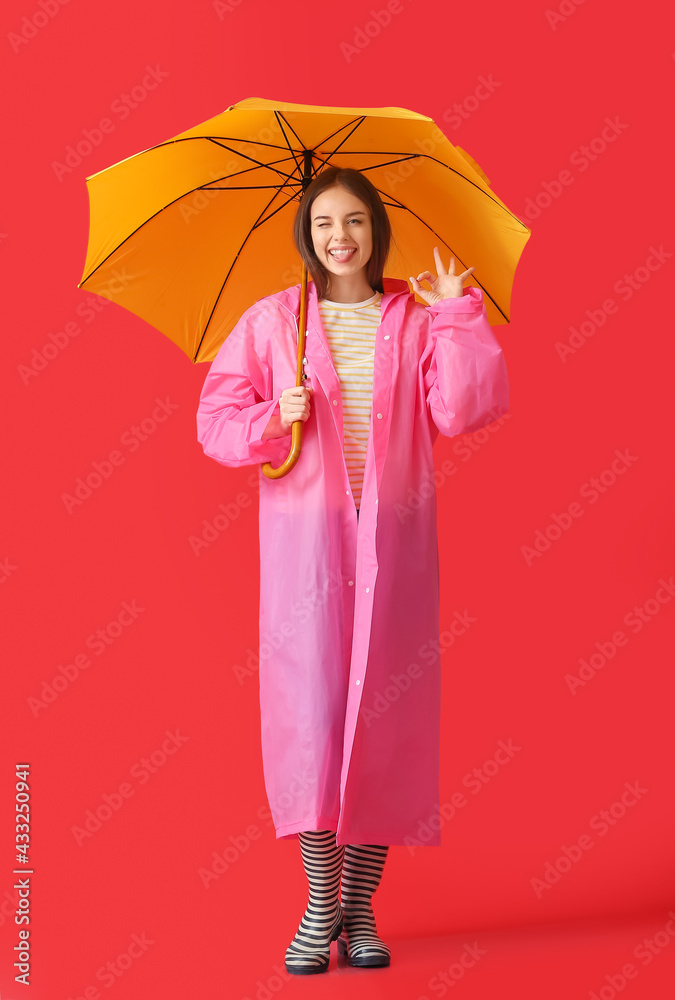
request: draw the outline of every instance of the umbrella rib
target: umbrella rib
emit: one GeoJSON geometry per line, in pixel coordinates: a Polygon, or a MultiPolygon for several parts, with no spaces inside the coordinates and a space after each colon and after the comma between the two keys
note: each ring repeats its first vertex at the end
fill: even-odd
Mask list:
{"type": "MultiPolygon", "coordinates": [[[[293,127],[281,113],[275,110],[274,114],[277,119],[280,128],[288,146],[289,151],[295,160],[299,176],[302,177],[302,169],[292,148],[285,131],[282,121],[286,124],[297,140],[303,150],[307,148],[298,134],[293,127]]],[[[328,163],[330,156],[334,155],[343,143],[347,141],[358,127],[365,120],[365,116],[361,116],[356,122],[350,132],[345,136],[340,144],[329,154],[327,159],[320,155],[319,158],[324,165],[328,163]]],[[[342,126],[326,137],[317,144],[322,147],[331,138],[350,126],[351,122],[342,126]]],[[[312,164],[312,171],[315,178],[318,175],[313,163],[312,164]]],[[[315,156],[317,151],[313,148],[312,152],[315,156]]]]}
{"type": "MultiPolygon", "coordinates": [[[[226,191],[257,190],[266,190],[271,189],[276,190],[280,190],[279,185],[275,184],[269,185],[257,185],[235,186],[222,187],[211,184],[201,186],[201,187],[195,190],[217,190],[226,191]]],[[[290,180],[290,183],[299,183],[296,181],[290,180]]]]}
{"type": "Polygon", "coordinates": [[[345,129],[346,129],[353,125],[354,126],[348,134],[330,155],[333,155],[340,147],[356,130],[363,122],[367,116],[360,116],[359,118],[345,124],[324,138],[318,145],[322,146],[335,136],[345,129]]]}
{"type": "MultiPolygon", "coordinates": [[[[165,205],[161,207],[154,213],[146,219],[123,239],[120,243],[115,246],[98,265],[83,278],[77,287],[82,287],[96,272],[101,267],[132,237],[162,212],[169,208],[173,205],[192,194],[201,190],[210,189],[209,185],[200,185],[183,193],[165,205]]],[[[284,175],[281,171],[277,171],[285,177],[287,182],[292,182],[291,175],[284,175]]],[[[264,186],[278,191],[282,189],[277,185],[264,186]]],[[[233,190],[246,190],[258,189],[253,186],[249,188],[238,188],[233,190]]],[[[216,188],[216,190],[232,190],[231,188],[216,188]]],[[[223,179],[229,176],[237,176],[235,175],[224,175],[223,179]]]]}
{"type": "MultiPolygon", "coordinates": [[[[366,118],[363,116],[354,123],[350,122],[343,126],[324,138],[318,145],[320,147],[344,129],[349,127],[354,124],[354,126],[349,133],[345,136],[340,144],[333,150],[324,154],[318,153],[316,149],[312,150],[313,155],[317,157],[324,166],[328,165],[330,160],[340,148],[351,136],[366,118]]],[[[315,178],[319,172],[314,169],[314,164],[311,164],[315,178]]]]}
{"type": "MultiPolygon", "coordinates": [[[[157,144],[144,152],[183,142],[206,139],[216,145],[250,161],[254,165],[187,191],[160,208],[125,237],[77,286],[82,287],[129,239],[166,209],[199,190],[258,190],[273,189],[276,193],[262,210],[243,242],[223,282],[203,331],[194,360],[198,353],[228,278],[239,254],[254,231],[297,198],[297,192],[269,215],[265,214],[275,199],[286,186],[301,183],[293,176],[296,171],[301,176],[298,158],[289,141],[284,125],[290,130],[304,149],[301,139],[285,117],[275,110],[275,114],[286,143],[287,149],[295,165],[295,171],[287,174],[275,165],[283,160],[265,163],[239,149],[225,145],[229,141],[286,150],[282,145],[235,137],[189,136],[157,144]],[[218,182],[260,168],[267,168],[284,178],[282,185],[254,185],[238,187],[217,187],[218,182]]],[[[496,204],[521,226],[527,228],[512,212],[488,191],[459,171],[433,156],[423,153],[401,155],[394,160],[359,168],[362,173],[411,159],[423,157],[451,171],[472,185],[496,204]]],[[[363,122],[367,116],[362,116],[357,120],[345,124],[327,136],[317,145],[322,146],[345,129],[351,129],[335,149],[322,155],[314,148],[313,153],[325,167],[363,122]]],[[[452,249],[428,223],[393,196],[377,189],[379,193],[392,199],[388,207],[401,209],[408,212],[417,219],[452,252],[452,249]]],[[[356,150],[341,150],[341,156],[374,156],[378,155],[397,156],[393,151],[356,150]]],[[[495,300],[479,281],[473,277],[507,322],[508,318],[495,300]]],[[[315,177],[318,172],[313,165],[312,171],[315,177]]]]}
{"type": "Polygon", "coordinates": [[[285,117],[275,110],[274,113],[289,151],[295,163],[296,170],[301,180],[302,179],[303,171],[296,154],[293,150],[286,134],[282,121],[284,122],[293,133],[300,144],[304,148],[300,138],[285,117]]]}
{"type": "Polygon", "coordinates": [[[269,215],[264,218],[259,217],[256,221],[252,227],[252,230],[257,228],[272,218],[280,211],[293,201],[296,200],[297,194],[295,194],[276,209],[269,215]]]}
{"type": "MultiPolygon", "coordinates": [[[[240,170],[214,178],[206,184],[215,184],[226,179],[237,177],[259,169],[257,162],[256,165],[243,168],[240,170]]],[[[292,177],[292,173],[288,173],[281,169],[277,169],[277,165],[288,161],[288,157],[284,157],[277,160],[268,162],[262,166],[272,168],[276,171],[275,172],[288,179],[292,177]]],[[[198,190],[203,189],[206,185],[200,185],[200,187],[192,190],[198,190]]]]}
{"type": "MultiPolygon", "coordinates": [[[[234,149],[220,142],[211,139],[212,142],[222,148],[248,160],[260,167],[268,167],[283,175],[283,172],[274,168],[272,164],[265,163],[239,150],[234,149]]],[[[277,147],[273,147],[283,149],[283,147],[277,147]]],[[[286,175],[290,177],[291,175],[286,175]]]]}
{"type": "MultiPolygon", "coordinates": [[[[526,229],[522,221],[515,216],[510,210],[489,191],[485,191],[481,186],[469,178],[460,171],[452,167],[440,160],[427,154],[421,153],[413,155],[430,160],[455,173],[464,180],[476,187],[478,191],[490,199],[503,211],[504,211],[521,226],[526,229]]],[[[393,155],[384,151],[372,151],[346,151],[341,155],[393,155]]],[[[360,172],[376,169],[381,165],[376,164],[369,167],[358,168],[360,172]]]]}
{"type": "MultiPolygon", "coordinates": [[[[377,188],[379,194],[383,194],[387,197],[392,198],[397,204],[393,206],[408,212],[420,222],[427,229],[437,237],[441,241],[460,262],[466,270],[466,264],[456,254],[452,247],[427,223],[422,218],[392,195],[377,188]]],[[[476,278],[475,273],[471,276],[488,297],[507,322],[510,322],[509,318],[503,311],[497,302],[481,282],[476,278]]]]}
{"type": "MultiPolygon", "coordinates": [[[[409,160],[410,159],[417,158],[423,154],[413,153],[412,154],[402,155],[397,159],[375,164],[369,167],[360,167],[358,172],[364,172],[368,170],[378,169],[382,167],[409,160]]],[[[378,153],[377,155],[396,155],[392,153],[386,154],[382,153],[378,153]]],[[[342,155],[350,155],[350,152],[343,152],[342,155]]]]}
{"type": "MultiPolygon", "coordinates": [[[[328,155],[328,159],[340,150],[341,146],[348,140],[363,122],[366,119],[364,115],[353,123],[354,126],[351,130],[333,150],[328,155]]],[[[323,146],[328,140],[332,138],[345,128],[349,127],[352,123],[349,123],[337,130],[325,138],[319,145],[323,146]]]]}
{"type": "MultiPolygon", "coordinates": [[[[193,358],[193,363],[196,363],[197,359],[207,331],[215,311],[228,279],[237,260],[244,247],[254,231],[260,223],[261,218],[273,202],[276,195],[280,194],[284,184],[281,188],[277,189],[276,194],[267,204],[260,213],[257,219],[250,229],[235,255],[228,271],[223,281],[208,318],[205,324],[193,358]]],[[[288,201],[274,212],[273,215],[288,203],[288,201]]],[[[290,175],[287,180],[291,180],[290,175]]]]}

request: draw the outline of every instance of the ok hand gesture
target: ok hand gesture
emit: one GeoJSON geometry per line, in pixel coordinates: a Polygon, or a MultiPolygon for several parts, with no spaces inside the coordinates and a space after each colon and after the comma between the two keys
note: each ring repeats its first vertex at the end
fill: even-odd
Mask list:
{"type": "Polygon", "coordinates": [[[434,277],[431,271],[425,271],[420,274],[417,279],[410,277],[410,281],[413,287],[413,291],[421,296],[430,306],[443,299],[453,297],[461,297],[463,293],[463,283],[467,276],[475,271],[475,267],[471,267],[459,275],[455,275],[455,258],[451,256],[449,268],[446,272],[442,263],[438,247],[434,247],[434,253],[436,268],[438,272],[438,277],[434,277]],[[431,286],[431,291],[424,290],[420,284],[420,279],[426,279],[431,286]]]}

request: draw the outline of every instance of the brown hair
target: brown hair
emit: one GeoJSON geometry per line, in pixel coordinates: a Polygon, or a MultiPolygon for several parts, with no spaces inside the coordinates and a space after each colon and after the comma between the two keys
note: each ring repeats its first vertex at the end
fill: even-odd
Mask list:
{"type": "Polygon", "coordinates": [[[371,217],[373,250],[366,266],[366,279],[374,290],[383,293],[383,273],[392,235],[388,215],[376,188],[364,174],[354,168],[331,166],[321,171],[308,186],[301,198],[294,220],[293,235],[296,246],[315,284],[318,299],[327,297],[330,284],[330,273],[315,254],[311,232],[311,207],[316,197],[325,190],[336,185],[340,185],[361,200],[369,208],[371,217]]]}

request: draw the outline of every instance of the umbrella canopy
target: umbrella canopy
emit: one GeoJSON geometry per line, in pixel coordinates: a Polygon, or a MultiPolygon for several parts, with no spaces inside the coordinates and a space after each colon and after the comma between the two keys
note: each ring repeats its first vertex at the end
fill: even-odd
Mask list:
{"type": "Polygon", "coordinates": [[[252,98],[239,102],[213,118],[87,178],[90,203],[90,233],[84,272],[78,286],[117,302],[164,333],[196,362],[212,360],[244,311],[257,299],[302,281],[302,264],[293,241],[292,224],[299,200],[309,181],[327,166],[351,167],[363,171],[379,192],[390,218],[393,239],[384,274],[405,279],[430,267],[433,246],[439,246],[443,260],[454,255],[461,269],[477,268],[467,282],[483,289],[490,324],[508,322],[514,272],[530,231],[491,190],[487,177],[467,153],[452,145],[430,118],[402,108],[363,109],[319,107],[252,98]]]}

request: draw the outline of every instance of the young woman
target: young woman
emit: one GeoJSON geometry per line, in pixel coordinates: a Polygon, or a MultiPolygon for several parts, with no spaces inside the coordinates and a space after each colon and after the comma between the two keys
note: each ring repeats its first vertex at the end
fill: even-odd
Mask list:
{"type": "Polygon", "coordinates": [[[294,221],[294,241],[309,271],[304,385],[295,387],[300,284],[260,299],[245,312],[218,352],[203,386],[197,418],[198,438],[206,454],[226,466],[284,462],[290,448],[292,423],[304,421],[301,457],[287,476],[271,481],[260,471],[260,708],[265,784],[277,838],[297,838],[309,887],[309,904],[285,956],[286,970],[299,975],[328,970],[331,940],[353,966],[376,967],[390,964],[390,950],[377,934],[372,906],[390,844],[439,845],[440,662],[433,650],[439,635],[439,579],[433,444],[439,432],[447,436],[478,430],[509,410],[508,380],[503,354],[487,320],[481,290],[462,286],[474,267],[455,275],[454,258],[445,269],[438,248],[434,248],[436,275],[427,270],[407,282],[382,276],[392,235],[386,210],[375,188],[362,172],[333,166],[322,171],[304,192],[294,221]]]}

